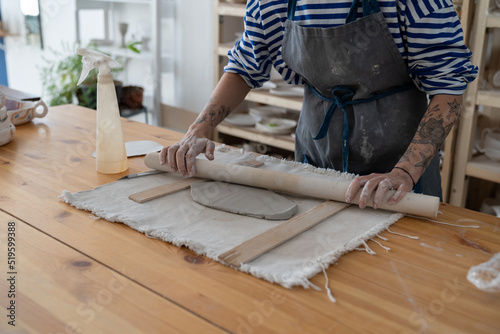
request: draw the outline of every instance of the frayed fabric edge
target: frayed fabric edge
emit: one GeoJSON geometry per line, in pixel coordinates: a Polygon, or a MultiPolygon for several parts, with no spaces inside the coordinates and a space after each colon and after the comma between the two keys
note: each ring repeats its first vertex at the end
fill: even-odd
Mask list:
{"type": "Polygon", "coordinates": [[[282,286],[289,289],[297,286],[301,286],[306,289],[312,288],[316,290],[322,290],[308,280],[320,273],[338,260],[341,256],[354,250],[367,241],[375,237],[405,215],[398,213],[392,214],[386,222],[380,223],[361,235],[351,240],[345,244],[343,248],[334,250],[318,259],[311,259],[308,266],[296,274],[292,277],[284,277],[276,275],[269,275],[248,264],[244,264],[239,267],[235,267],[228,264],[218,258],[219,254],[215,252],[207,250],[205,246],[186,239],[174,238],[168,230],[164,229],[152,229],[147,226],[137,226],[130,220],[125,217],[108,212],[104,210],[93,210],[88,206],[82,204],[75,200],[72,193],[66,189],[59,197],[60,200],[76,208],[90,212],[95,215],[111,222],[122,223],[144,234],[149,237],[157,238],[163,241],[168,242],[178,247],[185,246],[194,252],[198,255],[205,256],[220,263],[240,271],[282,286]]]}
{"type": "MultiPolygon", "coordinates": [[[[370,229],[361,235],[353,239],[346,243],[343,249],[338,249],[327,254],[318,259],[311,259],[307,268],[292,277],[283,277],[272,275],[266,275],[248,264],[244,264],[238,268],[235,269],[251,274],[256,277],[281,285],[286,288],[291,288],[295,286],[301,286],[307,289],[309,288],[320,289],[309,281],[309,279],[315,276],[334,263],[342,256],[354,250],[368,240],[373,238],[385,230],[405,215],[400,213],[395,213],[390,216],[386,222],[380,223],[370,229]]],[[[216,261],[226,264],[215,258],[216,261]]]]}
{"type": "MultiPolygon", "coordinates": [[[[315,261],[311,261],[312,266],[310,267],[309,271],[305,276],[307,280],[313,277],[318,274],[325,268],[327,269],[330,265],[334,263],[344,255],[354,250],[365,243],[367,241],[377,236],[377,235],[385,230],[404,216],[404,214],[400,213],[395,213],[390,216],[386,222],[380,223],[364,233],[346,243],[343,249],[338,249],[327,254],[323,256],[315,261]]],[[[304,288],[308,288],[305,285],[304,288]]]]}

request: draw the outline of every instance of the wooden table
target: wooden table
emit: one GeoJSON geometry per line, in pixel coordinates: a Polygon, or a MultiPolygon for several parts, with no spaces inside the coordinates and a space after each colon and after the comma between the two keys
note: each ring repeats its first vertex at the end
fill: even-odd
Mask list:
{"type": "MultiPolygon", "coordinates": [[[[500,219],[442,203],[440,220],[451,223],[463,218],[473,220],[481,229],[470,229],[443,225],[411,218],[403,218],[391,227],[392,231],[421,237],[418,241],[384,232],[389,241],[383,243],[392,249],[388,253],[370,240],[368,245],[378,253],[372,256],[364,252],[348,253],[326,271],[338,303],[330,302],[325,292],[298,288],[289,290],[235,270],[162,241],[152,239],[124,225],[95,219],[87,212],[78,210],[57,200],[63,190],[81,191],[114,181],[126,174],[146,170],[142,157],[131,158],[129,172],[106,176],[95,171],[95,161],[91,154],[95,148],[95,111],[75,106],[61,106],[50,109],[46,117],[18,127],[14,140],[0,148],[0,258],[0,301],[2,312],[0,327],[2,333],[349,333],[431,332],[436,333],[491,333],[500,331],[500,294],[490,294],[479,290],[465,279],[469,268],[486,261],[500,249],[500,219]],[[9,269],[7,265],[8,229],[15,226],[15,267],[9,269]],[[15,327],[9,325],[8,310],[11,301],[15,302],[15,327]],[[15,282],[15,297],[8,297],[11,275],[15,282]]],[[[178,140],[182,135],[168,130],[123,119],[125,140],[153,140],[165,145],[178,140]]],[[[318,275],[310,280],[318,286],[324,287],[325,276],[318,275]]]]}

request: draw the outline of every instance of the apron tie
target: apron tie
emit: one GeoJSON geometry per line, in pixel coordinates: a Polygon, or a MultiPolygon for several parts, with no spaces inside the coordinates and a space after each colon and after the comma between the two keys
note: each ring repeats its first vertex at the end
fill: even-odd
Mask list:
{"type": "Polygon", "coordinates": [[[314,93],[320,99],[331,102],[331,104],[327,111],[317,134],[312,140],[319,140],[326,137],[331,120],[336,109],[338,107],[342,110],[344,115],[342,131],[342,164],[343,172],[348,172],[349,142],[349,127],[346,107],[349,105],[371,102],[388,96],[392,94],[408,90],[415,86],[410,82],[408,83],[394,88],[371,96],[367,98],[356,100],[351,100],[355,93],[355,91],[352,87],[343,85],[335,86],[332,90],[332,97],[326,97],[319,92],[316,88],[309,84],[307,85],[310,91],[314,93]]]}

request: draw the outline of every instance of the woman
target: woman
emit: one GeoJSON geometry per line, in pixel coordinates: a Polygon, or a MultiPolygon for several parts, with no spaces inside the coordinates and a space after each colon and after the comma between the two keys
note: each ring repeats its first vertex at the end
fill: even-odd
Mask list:
{"type": "Polygon", "coordinates": [[[208,139],[213,128],[241,103],[250,89],[259,87],[268,79],[273,65],[287,83],[306,86],[304,100],[296,132],[295,160],[323,167],[359,174],[350,185],[346,194],[346,202],[350,202],[361,189],[359,207],[364,208],[369,198],[374,195],[374,208],[378,208],[388,189],[397,189],[388,203],[396,203],[402,199],[405,193],[412,190],[430,195],[441,196],[438,150],[458,117],[461,108],[462,96],[468,82],[474,80],[478,70],[469,61],[471,54],[464,44],[460,24],[451,0],[361,0],[345,1],[323,0],[248,0],[244,36],[228,54],[229,62],[209,101],[181,141],[162,150],[159,160],[184,175],[194,175],[194,158],[201,153],[213,160],[214,143],[208,139]]]}

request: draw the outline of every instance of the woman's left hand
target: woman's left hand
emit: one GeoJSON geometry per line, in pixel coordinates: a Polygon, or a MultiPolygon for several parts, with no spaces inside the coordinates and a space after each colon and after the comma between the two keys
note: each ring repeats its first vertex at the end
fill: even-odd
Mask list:
{"type": "Polygon", "coordinates": [[[373,173],[369,175],[359,176],[352,181],[347,190],[345,199],[348,204],[356,197],[361,188],[361,193],[359,201],[359,206],[361,209],[365,208],[370,198],[374,195],[373,204],[373,208],[379,208],[388,190],[397,190],[388,200],[388,204],[396,204],[403,198],[406,193],[412,190],[413,184],[413,180],[403,171],[399,169],[393,169],[391,172],[383,174],[373,173]]]}

